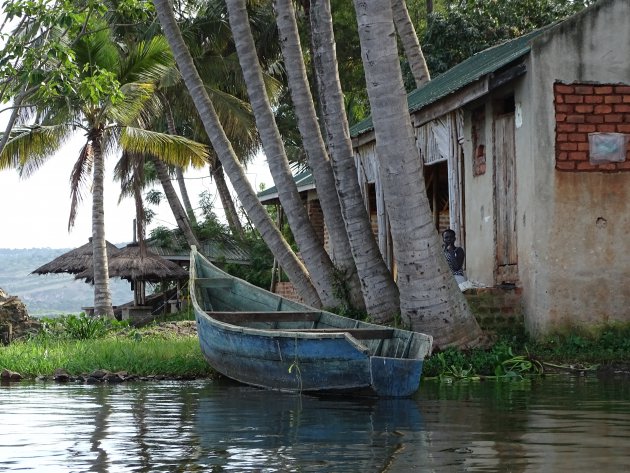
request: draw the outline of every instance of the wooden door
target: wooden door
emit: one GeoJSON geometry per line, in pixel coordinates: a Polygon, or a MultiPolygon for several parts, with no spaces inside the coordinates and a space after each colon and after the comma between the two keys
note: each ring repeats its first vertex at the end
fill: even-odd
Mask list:
{"type": "Polygon", "coordinates": [[[515,151],[515,128],[514,113],[509,113],[495,118],[494,147],[495,225],[495,246],[496,250],[495,271],[495,281],[498,284],[518,282],[516,215],[516,174],[515,151]]]}

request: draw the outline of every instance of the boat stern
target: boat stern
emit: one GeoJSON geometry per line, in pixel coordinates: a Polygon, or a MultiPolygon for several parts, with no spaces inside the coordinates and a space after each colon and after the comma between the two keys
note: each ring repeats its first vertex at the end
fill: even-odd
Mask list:
{"type": "Polygon", "coordinates": [[[408,397],[414,394],[419,387],[423,364],[423,360],[415,359],[407,359],[373,356],[370,360],[370,364],[372,388],[377,396],[382,397],[408,397]]]}

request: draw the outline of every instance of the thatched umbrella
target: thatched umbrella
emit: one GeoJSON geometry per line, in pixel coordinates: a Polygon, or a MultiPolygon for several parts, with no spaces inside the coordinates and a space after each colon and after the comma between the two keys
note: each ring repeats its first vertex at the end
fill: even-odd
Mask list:
{"type": "MultiPolygon", "coordinates": [[[[144,305],[145,299],[145,282],[158,282],[168,280],[183,280],[188,278],[188,273],[178,265],[142,247],[137,243],[131,243],[122,249],[108,260],[109,276],[122,278],[131,281],[134,292],[134,305],[144,305]]],[[[93,282],[93,267],[90,268],[76,275],[74,279],[83,279],[89,282],[93,282]]]]}
{"type": "MultiPolygon", "coordinates": [[[[93,248],[92,239],[90,236],[89,242],[82,246],[69,251],[61,255],[49,262],[35,269],[32,274],[66,273],[77,274],[93,267],[93,248]]],[[[121,251],[121,250],[111,243],[106,241],[106,247],[108,259],[112,258],[121,251]]]]}

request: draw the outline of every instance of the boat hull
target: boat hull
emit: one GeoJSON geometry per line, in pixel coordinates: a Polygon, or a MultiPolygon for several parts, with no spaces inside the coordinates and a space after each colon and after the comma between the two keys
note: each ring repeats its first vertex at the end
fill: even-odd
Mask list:
{"type": "Polygon", "coordinates": [[[300,338],[280,334],[258,335],[217,327],[205,313],[197,314],[197,326],[202,353],[211,366],[220,373],[239,382],[263,388],[289,392],[320,393],[341,393],[367,395],[382,397],[409,397],[418,389],[423,365],[423,360],[370,356],[356,348],[344,335],[334,338],[300,338]]]}
{"type": "Polygon", "coordinates": [[[191,302],[196,316],[198,335],[203,355],[216,371],[236,381],[268,389],[291,392],[349,394],[389,397],[409,397],[419,388],[424,357],[431,351],[432,339],[429,335],[373,324],[344,317],[325,311],[321,311],[254,286],[222,271],[213,265],[193,248],[191,252],[191,273],[190,286],[191,302]]]}

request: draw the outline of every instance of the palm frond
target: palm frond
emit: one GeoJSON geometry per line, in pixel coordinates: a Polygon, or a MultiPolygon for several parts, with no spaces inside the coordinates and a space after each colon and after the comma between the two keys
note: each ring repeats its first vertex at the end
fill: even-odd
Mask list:
{"type": "Polygon", "coordinates": [[[151,97],[155,90],[155,85],[148,83],[127,83],[120,88],[125,98],[115,104],[110,104],[105,112],[109,119],[122,125],[129,125],[135,122],[140,115],[146,103],[151,97]]]}
{"type": "Polygon", "coordinates": [[[24,127],[17,128],[11,133],[11,137],[0,154],[0,170],[5,169],[13,168],[18,170],[21,176],[28,177],[37,169],[62,146],[72,133],[72,128],[64,125],[59,125],[55,126],[46,126],[24,127]]]}
{"type": "Polygon", "coordinates": [[[123,149],[128,152],[144,154],[149,154],[157,157],[166,163],[182,167],[190,165],[199,168],[207,164],[208,154],[208,150],[206,146],[183,137],[150,131],[133,127],[125,127],[122,131],[120,139],[120,144],[123,149]]]}
{"type": "Polygon", "coordinates": [[[71,199],[70,214],[68,224],[68,230],[70,231],[74,225],[79,205],[83,198],[84,193],[90,181],[93,162],[92,148],[90,143],[86,143],[82,148],[79,157],[74,166],[72,171],[70,180],[71,188],[71,199]]]}
{"type": "Polygon", "coordinates": [[[119,75],[121,83],[150,83],[157,84],[171,72],[176,65],[167,41],[163,36],[156,36],[147,41],[142,41],[136,44],[132,45],[126,57],[119,75]]]}

